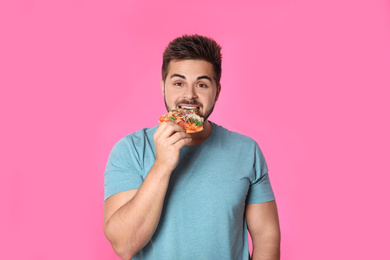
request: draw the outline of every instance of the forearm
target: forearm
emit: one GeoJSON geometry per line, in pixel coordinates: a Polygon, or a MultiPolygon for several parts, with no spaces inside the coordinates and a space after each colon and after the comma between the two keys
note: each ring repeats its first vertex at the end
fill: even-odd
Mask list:
{"type": "Polygon", "coordinates": [[[280,260],[280,234],[274,234],[274,235],[262,238],[260,238],[256,241],[253,241],[253,245],[252,260],[280,260]]]}
{"type": "Polygon", "coordinates": [[[159,222],[165,196],[169,182],[170,176],[170,172],[158,166],[154,165],[134,197],[115,212],[111,217],[107,223],[107,236],[111,243],[116,253],[123,259],[129,259],[141,249],[145,246],[152,236],[159,222]]]}

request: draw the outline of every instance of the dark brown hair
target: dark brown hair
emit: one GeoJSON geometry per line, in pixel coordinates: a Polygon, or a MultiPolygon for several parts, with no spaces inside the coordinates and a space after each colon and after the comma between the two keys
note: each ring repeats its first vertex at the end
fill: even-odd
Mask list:
{"type": "Polygon", "coordinates": [[[166,76],[167,78],[169,64],[171,60],[180,60],[189,59],[204,60],[209,62],[213,65],[214,71],[214,78],[218,86],[220,82],[221,74],[222,71],[221,66],[222,57],[221,52],[221,46],[213,39],[195,34],[196,35],[184,35],[175,39],[169,43],[165,50],[163,54],[162,78],[165,82],[166,76]]]}

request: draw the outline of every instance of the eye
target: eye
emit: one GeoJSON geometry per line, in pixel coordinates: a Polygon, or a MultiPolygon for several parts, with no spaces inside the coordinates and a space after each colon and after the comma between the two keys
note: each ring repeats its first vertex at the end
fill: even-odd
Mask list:
{"type": "Polygon", "coordinates": [[[197,86],[201,88],[207,88],[207,85],[202,83],[198,83],[197,86]]]}
{"type": "Polygon", "coordinates": [[[175,84],[173,85],[177,86],[181,87],[185,85],[184,84],[180,82],[173,83],[175,84]]]}

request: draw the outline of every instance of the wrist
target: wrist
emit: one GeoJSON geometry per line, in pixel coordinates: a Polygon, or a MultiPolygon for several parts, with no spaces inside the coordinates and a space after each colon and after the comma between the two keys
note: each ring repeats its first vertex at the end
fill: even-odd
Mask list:
{"type": "Polygon", "coordinates": [[[170,176],[174,169],[164,164],[162,164],[156,161],[153,166],[153,168],[157,175],[164,176],[170,176]]]}

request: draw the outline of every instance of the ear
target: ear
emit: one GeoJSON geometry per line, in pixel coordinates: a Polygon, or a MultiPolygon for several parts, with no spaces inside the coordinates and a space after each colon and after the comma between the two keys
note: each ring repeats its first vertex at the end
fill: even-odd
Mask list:
{"type": "Polygon", "coordinates": [[[217,88],[216,98],[215,101],[217,101],[218,100],[221,89],[221,84],[219,84],[217,88]]]}
{"type": "Polygon", "coordinates": [[[161,80],[160,85],[162,93],[163,97],[164,95],[164,87],[165,83],[164,80],[161,80]]]}

